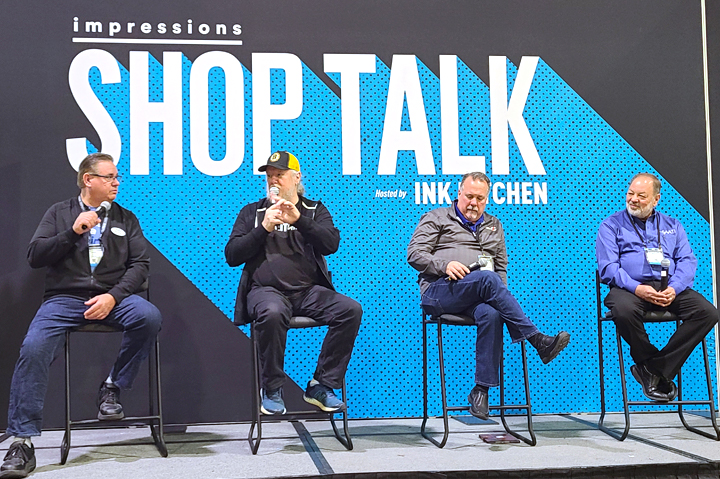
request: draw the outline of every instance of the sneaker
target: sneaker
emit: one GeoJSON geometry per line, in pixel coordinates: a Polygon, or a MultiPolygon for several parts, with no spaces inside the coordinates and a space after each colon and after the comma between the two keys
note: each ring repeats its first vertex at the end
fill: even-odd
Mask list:
{"type": "Polygon", "coordinates": [[[470,404],[469,412],[476,417],[483,420],[487,420],[489,416],[488,393],[488,389],[476,385],[471,391],[468,397],[468,401],[470,404]]]}
{"type": "Polygon", "coordinates": [[[120,389],[117,386],[103,382],[98,393],[97,405],[99,409],[98,416],[97,416],[99,420],[118,420],[124,417],[123,407],[119,402],[120,389]]]}
{"type": "Polygon", "coordinates": [[[319,383],[312,385],[308,382],[308,386],[303,396],[303,398],[306,402],[314,405],[326,412],[333,412],[345,409],[345,405],[334,393],[333,389],[319,383]]]}
{"type": "Polygon", "coordinates": [[[5,478],[24,478],[36,468],[36,460],[33,445],[27,446],[24,441],[17,441],[12,443],[8,451],[0,468],[0,477],[5,478]]]}
{"type": "Polygon", "coordinates": [[[286,413],[285,405],[282,396],[282,388],[278,388],[278,389],[266,392],[263,388],[261,394],[262,394],[261,411],[263,414],[270,415],[281,415],[286,413]]]}
{"type": "Polygon", "coordinates": [[[555,359],[560,352],[566,347],[570,339],[570,334],[566,332],[562,331],[555,336],[549,336],[542,333],[538,333],[528,338],[528,342],[536,349],[543,363],[546,364],[555,359]]]}

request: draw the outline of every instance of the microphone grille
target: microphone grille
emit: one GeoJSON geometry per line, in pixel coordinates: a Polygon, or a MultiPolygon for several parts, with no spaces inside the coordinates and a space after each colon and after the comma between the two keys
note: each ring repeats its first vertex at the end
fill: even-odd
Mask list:
{"type": "Polygon", "coordinates": [[[112,203],[108,201],[103,201],[100,206],[104,208],[106,212],[110,210],[111,208],[112,203]]]}
{"type": "Polygon", "coordinates": [[[669,268],[670,264],[670,260],[667,258],[663,258],[661,262],[661,266],[664,268],[669,268]]]}
{"type": "Polygon", "coordinates": [[[279,188],[275,186],[272,187],[271,186],[269,190],[270,194],[277,196],[279,195],[279,188]]]}

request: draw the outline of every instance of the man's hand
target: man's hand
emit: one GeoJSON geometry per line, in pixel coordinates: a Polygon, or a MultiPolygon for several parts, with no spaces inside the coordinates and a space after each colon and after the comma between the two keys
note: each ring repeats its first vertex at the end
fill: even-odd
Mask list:
{"type": "Polygon", "coordinates": [[[262,225],[268,232],[272,232],[276,226],[283,224],[282,216],[283,212],[280,206],[282,200],[280,200],[274,204],[266,209],[262,225]]]}
{"type": "Polygon", "coordinates": [[[84,304],[90,307],[83,313],[86,320],[100,320],[105,319],[116,304],[114,297],[107,293],[95,296],[84,303],[84,304]]]}
{"type": "Polygon", "coordinates": [[[644,300],[662,307],[667,307],[672,303],[676,296],[674,288],[669,287],[665,290],[660,292],[655,290],[652,286],[646,285],[639,285],[635,290],[634,294],[644,300]]]}
{"type": "Polygon", "coordinates": [[[676,295],[675,289],[669,286],[664,290],[657,293],[663,297],[657,304],[663,307],[667,307],[673,302],[677,295],[676,295]]]}
{"type": "Polygon", "coordinates": [[[76,219],[73,225],[72,229],[76,234],[80,235],[87,231],[93,227],[100,223],[100,219],[96,213],[92,211],[85,211],[80,214],[76,219]]]}
{"type": "Polygon", "coordinates": [[[294,224],[300,217],[300,212],[293,203],[284,199],[280,199],[276,204],[280,205],[282,212],[282,218],[284,223],[290,224],[294,224]]]}
{"type": "Polygon", "coordinates": [[[451,261],[446,268],[446,273],[451,280],[457,280],[461,279],[465,276],[470,273],[470,270],[463,264],[457,261],[451,261]]]}

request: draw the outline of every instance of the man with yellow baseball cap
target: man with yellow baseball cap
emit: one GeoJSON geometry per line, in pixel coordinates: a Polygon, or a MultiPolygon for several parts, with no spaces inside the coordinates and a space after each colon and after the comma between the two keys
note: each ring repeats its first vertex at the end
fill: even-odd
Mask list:
{"type": "Polygon", "coordinates": [[[341,410],[346,406],[333,392],[341,386],[352,354],[362,315],[360,303],[334,291],[324,256],[335,253],[339,247],[340,236],[329,212],[322,203],[305,198],[299,162],[294,155],[286,151],[276,151],[259,170],[266,173],[268,196],[245,206],[238,215],[225,250],[226,261],[231,266],[245,265],[242,273],[236,301],[235,324],[254,322],[261,360],[262,413],[267,414],[284,414],[286,410],[282,394],[282,387],[285,381],[284,356],[289,321],[292,316],[307,316],[329,326],[316,369],[303,397],[305,401],[329,412],[341,410]]]}

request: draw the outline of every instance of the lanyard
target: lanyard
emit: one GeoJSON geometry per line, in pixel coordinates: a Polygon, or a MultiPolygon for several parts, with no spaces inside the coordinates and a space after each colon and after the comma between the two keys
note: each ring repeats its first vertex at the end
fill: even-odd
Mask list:
{"type": "MultiPolygon", "coordinates": [[[[647,244],[645,240],[639,231],[631,215],[626,210],[626,214],[627,214],[634,229],[635,229],[636,233],[643,243],[643,244],[647,249],[647,244]]],[[[656,211],[656,226],[658,238],[658,248],[661,248],[661,241],[659,223],[659,216],[656,211]]]]}
{"type": "MultiPolygon", "coordinates": [[[[85,205],[81,198],[79,194],[78,199],[79,203],[82,211],[93,211],[86,205],[85,205]]],[[[108,220],[108,216],[107,213],[103,219],[101,226],[101,235],[103,234],[106,228],[108,220]]],[[[90,236],[89,239],[90,241],[90,236]]]]}

